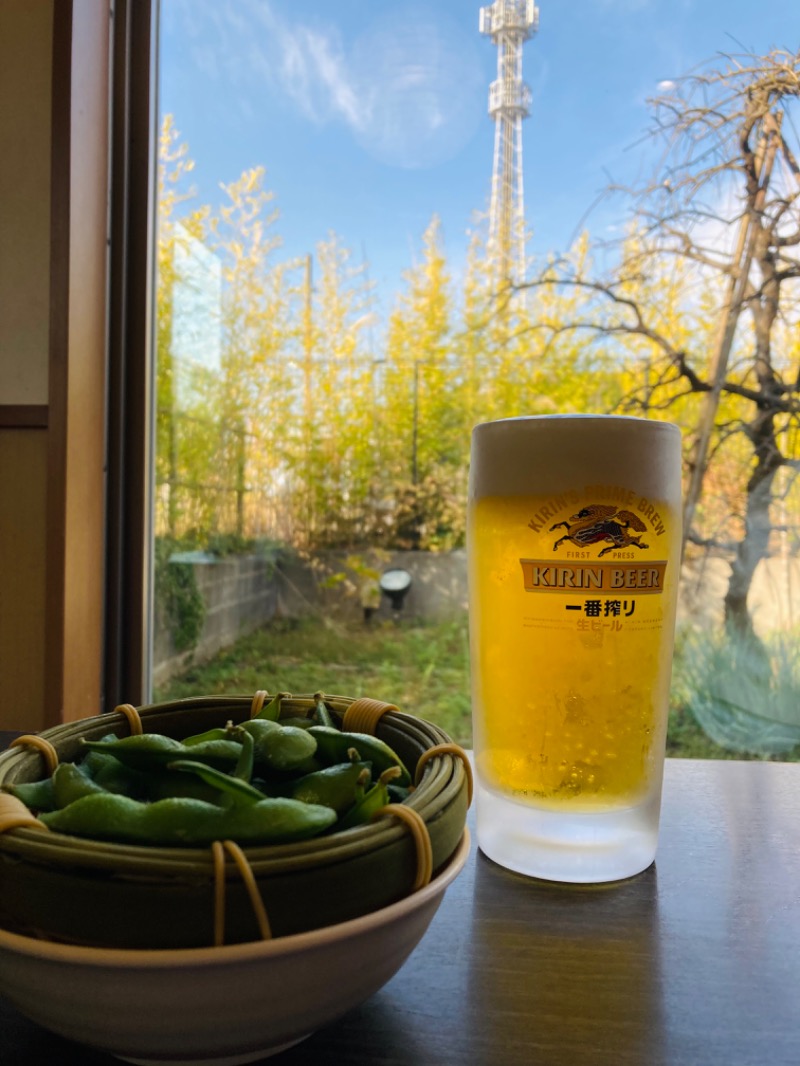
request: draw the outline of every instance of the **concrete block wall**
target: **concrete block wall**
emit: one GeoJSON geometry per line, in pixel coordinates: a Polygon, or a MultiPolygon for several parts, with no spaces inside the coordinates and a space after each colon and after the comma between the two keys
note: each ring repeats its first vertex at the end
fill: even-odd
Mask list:
{"type": "Polygon", "coordinates": [[[234,556],[217,560],[206,560],[184,564],[192,566],[196,582],[206,610],[205,620],[198,644],[191,651],[177,652],[162,615],[156,615],[153,660],[153,685],[158,687],[192,663],[206,661],[243,634],[256,628],[275,616],[278,608],[279,592],[273,561],[258,556],[234,556]]]}

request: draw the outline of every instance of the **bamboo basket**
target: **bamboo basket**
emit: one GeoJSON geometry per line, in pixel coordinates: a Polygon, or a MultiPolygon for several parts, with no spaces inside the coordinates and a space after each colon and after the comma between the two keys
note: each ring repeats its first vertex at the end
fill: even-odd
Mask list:
{"type": "MultiPolygon", "coordinates": [[[[64,942],[122,948],[178,948],[212,945],[218,892],[210,849],[137,846],[94,841],[24,826],[0,833],[0,926],[16,932],[64,942]]],[[[407,826],[388,816],[367,825],[291,844],[247,847],[246,854],[274,937],[290,935],[353,919],[402,899],[414,889],[418,871],[418,851],[407,826]]],[[[471,791],[470,768],[457,752],[445,751],[423,758],[430,749],[453,745],[441,728],[392,708],[381,715],[373,731],[396,751],[413,776],[420,763],[419,781],[405,805],[420,815],[429,836],[433,876],[448,862],[462,838],[471,791]]],[[[143,730],[180,738],[250,717],[251,696],[208,696],[138,707],[143,730]]],[[[77,758],[81,739],[94,740],[112,731],[121,737],[131,732],[128,717],[117,711],[48,729],[40,735],[54,746],[60,762],[77,758]]],[[[225,943],[241,943],[260,937],[248,889],[234,862],[226,862],[224,870],[225,943]]],[[[46,773],[41,752],[32,747],[15,747],[0,755],[0,787],[41,778],[46,773]]],[[[282,701],[281,718],[311,715],[315,696],[302,694],[282,701]]],[[[355,697],[324,695],[338,726],[355,697]]]]}

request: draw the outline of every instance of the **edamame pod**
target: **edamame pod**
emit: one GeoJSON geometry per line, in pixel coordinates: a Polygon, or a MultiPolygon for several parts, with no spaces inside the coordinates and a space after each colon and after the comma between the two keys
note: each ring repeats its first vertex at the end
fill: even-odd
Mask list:
{"type": "Polygon", "coordinates": [[[334,823],[337,815],[328,807],[303,803],[287,798],[265,798],[255,803],[224,808],[198,800],[171,797],[148,805],[121,795],[105,793],[86,796],[61,809],[41,816],[51,830],[84,837],[149,845],[178,846],[205,846],[217,840],[230,839],[240,843],[261,844],[297,841],[316,835],[334,823]]]}
{"type": "Polygon", "coordinates": [[[57,809],[63,808],[82,796],[98,793],[103,793],[107,791],[93,779],[84,768],[75,764],[66,762],[58,764],[52,775],[53,792],[57,809]]]}
{"type": "Polygon", "coordinates": [[[123,737],[113,742],[98,742],[82,741],[83,747],[88,750],[112,756],[130,768],[147,771],[155,767],[164,767],[168,762],[183,758],[204,762],[219,769],[227,769],[236,765],[240,754],[240,745],[232,739],[213,739],[187,747],[182,743],[162,734],[145,734],[123,737]]]}
{"type": "Polygon", "coordinates": [[[374,814],[390,802],[386,784],[379,780],[339,821],[335,827],[336,831],[345,830],[368,823],[374,814]]]}
{"type": "Polygon", "coordinates": [[[355,748],[361,760],[371,762],[375,773],[379,774],[392,767],[398,767],[401,773],[394,783],[403,786],[411,784],[411,776],[401,760],[391,748],[377,737],[361,733],[343,732],[331,727],[313,726],[307,731],[316,740],[320,756],[330,764],[348,761],[348,749],[355,748]]]}
{"type": "Polygon", "coordinates": [[[289,692],[278,692],[261,710],[252,720],[266,720],[277,721],[280,715],[281,706],[283,699],[291,697],[289,692]]]}
{"type": "Polygon", "coordinates": [[[52,778],[48,777],[34,782],[23,782],[6,786],[5,790],[18,799],[30,810],[36,812],[47,812],[55,810],[57,806],[53,788],[52,778]]]}
{"type": "Polygon", "coordinates": [[[360,798],[370,781],[370,764],[361,762],[341,764],[323,769],[304,776],[290,783],[285,792],[290,797],[308,803],[321,804],[332,808],[339,815],[344,814],[360,798]]]}
{"type": "Polygon", "coordinates": [[[239,728],[253,737],[255,747],[254,756],[256,763],[261,763],[277,771],[286,771],[304,767],[316,752],[318,742],[311,736],[312,730],[306,730],[291,726],[284,726],[270,720],[253,719],[241,724],[239,728]]]}
{"type": "Polygon", "coordinates": [[[377,781],[339,821],[336,827],[337,831],[351,828],[369,822],[376,813],[391,802],[389,786],[397,781],[400,775],[400,769],[395,765],[385,770],[380,776],[377,781]]]}
{"type": "Polygon", "coordinates": [[[186,747],[195,746],[213,740],[223,740],[230,739],[230,732],[233,723],[229,722],[226,726],[213,728],[202,733],[193,735],[184,739],[182,742],[186,747]]]}
{"type": "Polygon", "coordinates": [[[331,727],[335,726],[330,712],[326,704],[322,693],[317,693],[314,695],[315,705],[313,716],[315,724],[322,726],[331,727]]]}
{"type": "MultiPolygon", "coordinates": [[[[81,760],[82,767],[93,777],[98,770],[107,764],[108,757],[102,753],[102,749],[98,749],[86,753],[81,760]]],[[[94,743],[102,745],[112,743],[119,739],[112,731],[104,735],[94,743]]]]}
{"type": "Polygon", "coordinates": [[[167,765],[170,770],[195,774],[204,782],[226,798],[233,804],[251,804],[264,799],[264,794],[246,781],[208,766],[202,763],[189,760],[179,760],[167,765]]]}

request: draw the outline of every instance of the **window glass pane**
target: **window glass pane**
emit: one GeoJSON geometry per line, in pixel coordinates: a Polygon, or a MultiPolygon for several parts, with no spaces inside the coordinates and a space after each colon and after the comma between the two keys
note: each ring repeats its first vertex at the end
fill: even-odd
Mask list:
{"type": "Polygon", "coordinates": [[[465,496],[471,426],[486,419],[567,411],[632,414],[678,422],[684,435],[687,524],[669,739],[672,755],[795,758],[800,740],[798,509],[798,168],[796,100],[780,79],[797,59],[769,49],[786,32],[779,12],[720,2],[689,10],[673,4],[564,4],[501,0],[492,4],[261,0],[161,0],[158,224],[155,695],[263,688],[378,695],[438,721],[461,742],[470,743],[465,556],[465,496]],[[389,570],[410,574],[408,591],[380,587],[389,570]],[[749,42],[750,55],[727,57],[737,39],[749,42]]]}

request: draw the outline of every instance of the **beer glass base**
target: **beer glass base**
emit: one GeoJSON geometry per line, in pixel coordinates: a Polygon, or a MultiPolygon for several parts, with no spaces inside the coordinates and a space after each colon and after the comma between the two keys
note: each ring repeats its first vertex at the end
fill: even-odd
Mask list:
{"type": "Polygon", "coordinates": [[[533,878],[572,883],[600,883],[628,878],[646,869],[654,861],[657,843],[660,806],[660,794],[650,797],[642,805],[603,812],[562,812],[530,806],[489,791],[477,782],[476,794],[477,841],[480,848],[488,858],[508,869],[533,878]]]}

